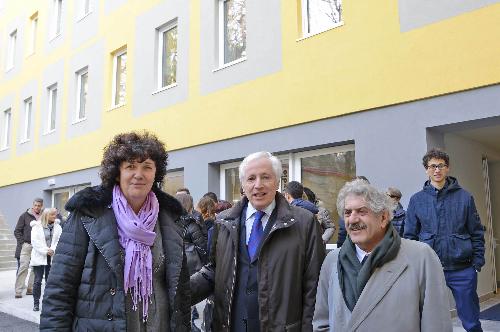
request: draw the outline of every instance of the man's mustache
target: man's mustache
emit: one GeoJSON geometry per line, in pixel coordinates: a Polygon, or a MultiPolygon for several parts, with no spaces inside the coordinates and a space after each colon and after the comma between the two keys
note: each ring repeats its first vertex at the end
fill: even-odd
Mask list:
{"type": "Polygon", "coordinates": [[[349,230],[354,231],[362,230],[367,228],[366,224],[358,222],[357,223],[349,224],[348,227],[349,230]]]}

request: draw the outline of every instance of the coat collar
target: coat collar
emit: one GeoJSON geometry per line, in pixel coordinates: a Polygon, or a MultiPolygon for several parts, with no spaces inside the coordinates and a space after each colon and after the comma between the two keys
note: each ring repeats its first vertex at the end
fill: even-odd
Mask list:
{"type": "MultiPolygon", "coordinates": [[[[288,227],[295,223],[296,221],[294,218],[292,209],[283,195],[276,191],[275,202],[276,200],[276,221],[273,229],[279,228],[288,227]]],[[[248,199],[244,197],[234,205],[231,209],[224,211],[220,213],[217,219],[221,221],[226,221],[230,223],[235,226],[239,224],[239,219],[244,208],[248,203],[248,199]]]]}
{"type": "Polygon", "coordinates": [[[374,272],[365,287],[357,303],[352,312],[352,315],[349,323],[348,330],[356,330],[381,300],[389,291],[402,274],[408,267],[408,263],[405,256],[401,255],[401,248],[400,252],[396,258],[389,262],[388,262],[374,272]]]}
{"type": "MultiPolygon", "coordinates": [[[[112,199],[112,190],[111,190],[100,185],[100,186],[89,187],[82,190],[75,194],[67,203],[65,207],[66,210],[72,212],[76,210],[84,210],[84,212],[89,213],[97,210],[94,208],[106,208],[111,205],[112,199]]],[[[153,187],[153,191],[159,201],[160,209],[165,209],[177,215],[186,214],[181,204],[173,197],[157,188],[153,187]]],[[[97,217],[97,214],[92,216],[97,217]]]]}
{"type": "Polygon", "coordinates": [[[81,220],[91,240],[103,256],[109,267],[116,275],[120,285],[123,286],[123,275],[124,268],[123,264],[124,260],[124,253],[123,249],[119,243],[117,225],[112,208],[108,208],[97,218],[86,216],[82,216],[81,220]]]}

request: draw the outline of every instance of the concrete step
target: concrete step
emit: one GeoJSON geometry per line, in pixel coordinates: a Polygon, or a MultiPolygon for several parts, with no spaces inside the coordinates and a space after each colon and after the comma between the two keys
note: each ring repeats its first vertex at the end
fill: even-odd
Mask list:
{"type": "Polygon", "coordinates": [[[0,263],[0,271],[14,270],[14,272],[17,268],[17,261],[12,261],[14,262],[8,262],[0,263]]]}
{"type": "Polygon", "coordinates": [[[15,259],[13,254],[9,256],[0,256],[0,264],[4,263],[5,262],[10,262],[12,261],[17,262],[16,259],[15,259]]]}

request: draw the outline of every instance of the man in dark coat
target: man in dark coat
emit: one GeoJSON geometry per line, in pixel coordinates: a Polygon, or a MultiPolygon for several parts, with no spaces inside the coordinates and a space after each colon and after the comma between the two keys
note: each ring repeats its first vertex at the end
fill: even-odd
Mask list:
{"type": "Polygon", "coordinates": [[[191,288],[194,303],[201,301],[213,292],[214,296],[213,331],[263,331],[312,331],[312,322],[319,271],[325,254],[325,248],[322,242],[320,229],[312,214],[307,210],[289,205],[283,196],[277,192],[281,171],[281,161],[267,152],[258,152],[245,157],[239,168],[240,179],[246,196],[232,208],[223,212],[218,215],[211,244],[209,263],[191,278],[191,288]]]}
{"type": "MultiPolygon", "coordinates": [[[[30,265],[32,247],[31,242],[31,221],[40,219],[43,205],[43,199],[39,198],[35,198],[32,208],[29,209],[21,214],[15,228],[14,233],[17,243],[15,255],[18,262],[18,267],[15,285],[15,298],[22,298],[22,292],[25,286],[25,281],[29,271],[29,263],[30,265]]],[[[32,295],[33,284],[34,280],[34,273],[30,273],[26,295],[32,295]]]]}
{"type": "Polygon", "coordinates": [[[425,182],[423,190],[413,195],[410,200],[406,216],[404,236],[409,239],[418,240],[428,244],[435,250],[439,257],[444,270],[447,286],[451,289],[456,303],[457,313],[466,331],[482,331],[481,324],[479,320],[479,302],[477,292],[477,274],[485,263],[484,230],[479,218],[472,195],[460,187],[456,178],[448,176],[449,168],[449,155],[439,149],[433,149],[424,154],[423,161],[429,180],[425,182]]]}

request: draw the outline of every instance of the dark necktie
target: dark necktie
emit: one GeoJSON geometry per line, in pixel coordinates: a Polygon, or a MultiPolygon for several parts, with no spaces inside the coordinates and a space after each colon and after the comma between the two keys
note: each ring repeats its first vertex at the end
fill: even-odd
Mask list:
{"type": "Polygon", "coordinates": [[[364,256],[361,262],[361,265],[365,265],[364,264],[368,258],[368,254],[364,256]]]}
{"type": "Polygon", "coordinates": [[[259,246],[263,236],[262,217],[266,214],[262,211],[257,210],[254,214],[254,221],[248,243],[248,253],[251,261],[253,261],[257,253],[257,250],[259,246]]]}

